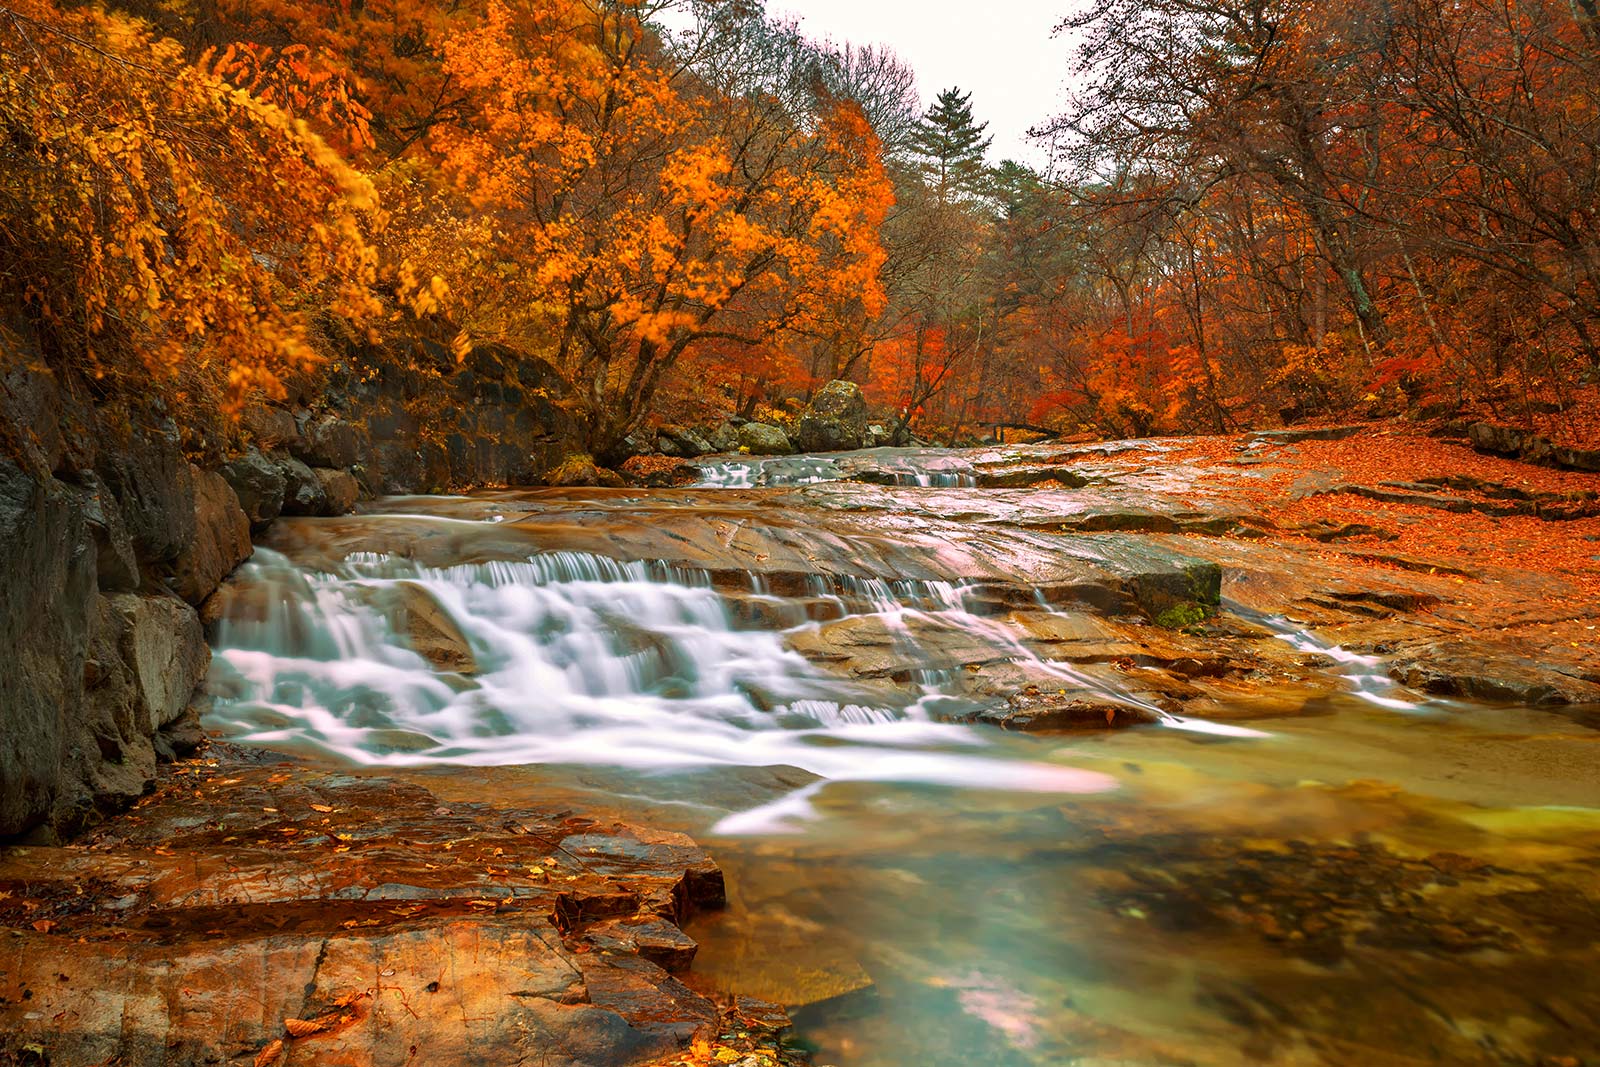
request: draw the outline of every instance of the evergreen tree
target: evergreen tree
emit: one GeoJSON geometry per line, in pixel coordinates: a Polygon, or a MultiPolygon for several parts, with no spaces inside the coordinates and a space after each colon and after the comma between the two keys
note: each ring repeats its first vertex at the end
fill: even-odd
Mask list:
{"type": "Polygon", "coordinates": [[[986,177],[984,157],[993,139],[984,135],[988,123],[974,123],[970,94],[963,94],[958,87],[942,91],[917,124],[912,139],[912,149],[918,161],[918,171],[940,204],[982,195],[986,177]]]}

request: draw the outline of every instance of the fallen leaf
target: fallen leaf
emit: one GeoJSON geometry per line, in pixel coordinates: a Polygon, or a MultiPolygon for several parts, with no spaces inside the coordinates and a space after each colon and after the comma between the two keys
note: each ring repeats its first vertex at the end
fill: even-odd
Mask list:
{"type": "Polygon", "coordinates": [[[322,1016],[314,1020],[303,1020],[295,1018],[284,1019],[284,1028],[292,1037],[301,1038],[327,1031],[338,1019],[337,1013],[322,1016]]]}
{"type": "Polygon", "coordinates": [[[335,807],[319,804],[310,805],[311,810],[321,813],[330,813],[335,811],[335,807]]]}
{"type": "Polygon", "coordinates": [[[260,1051],[253,1063],[253,1067],[267,1067],[278,1059],[282,1052],[285,1043],[280,1039],[275,1039],[260,1051]]]}
{"type": "Polygon", "coordinates": [[[32,925],[33,929],[42,933],[48,933],[58,924],[53,920],[37,920],[32,925]]]}

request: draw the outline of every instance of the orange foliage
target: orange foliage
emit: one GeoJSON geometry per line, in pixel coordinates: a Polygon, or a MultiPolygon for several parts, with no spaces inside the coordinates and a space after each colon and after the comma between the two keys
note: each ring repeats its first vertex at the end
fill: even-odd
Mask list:
{"type": "Polygon", "coordinates": [[[93,9],[62,9],[50,0],[9,0],[0,9],[0,129],[6,130],[7,150],[0,158],[0,298],[35,313],[63,369],[100,379],[103,391],[125,391],[177,381],[191,399],[239,399],[247,390],[277,391],[281,374],[315,362],[299,307],[327,308],[356,320],[371,314],[376,258],[362,231],[376,204],[373,187],[302,122],[183,60],[175,43],[156,40],[136,21],[93,9]]]}
{"type": "Polygon", "coordinates": [[[479,281],[470,287],[466,323],[475,334],[505,338],[546,356],[574,383],[596,454],[609,455],[648,413],[667,374],[684,354],[705,341],[758,345],[819,326],[852,306],[868,317],[879,309],[877,228],[889,203],[875,139],[857,110],[846,104],[827,108],[814,128],[800,128],[777,100],[721,98],[700,86],[679,68],[659,61],[655,38],[631,6],[493,0],[480,26],[454,34],[445,42],[446,72],[469,97],[471,121],[434,131],[444,170],[476,207],[485,243],[473,251],[479,281]]]}

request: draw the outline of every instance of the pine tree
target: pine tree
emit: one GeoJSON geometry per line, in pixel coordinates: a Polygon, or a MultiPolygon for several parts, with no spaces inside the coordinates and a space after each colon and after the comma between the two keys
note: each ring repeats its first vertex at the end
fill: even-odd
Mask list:
{"type": "Polygon", "coordinates": [[[941,204],[982,195],[986,174],[984,156],[993,139],[984,135],[988,123],[975,124],[970,95],[962,93],[958,87],[941,92],[919,121],[913,134],[912,146],[922,178],[941,204]]]}

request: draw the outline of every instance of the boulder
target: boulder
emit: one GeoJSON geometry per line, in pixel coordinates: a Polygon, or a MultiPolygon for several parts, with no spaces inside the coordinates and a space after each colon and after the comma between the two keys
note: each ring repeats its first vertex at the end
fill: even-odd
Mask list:
{"type": "Polygon", "coordinates": [[[285,499],[286,478],[283,469],[257,449],[253,448],[223,466],[219,471],[235,493],[239,503],[252,527],[261,529],[281,514],[285,499]]]}
{"type": "Polygon", "coordinates": [[[328,497],[321,481],[307,464],[295,458],[287,458],[279,463],[279,469],[285,480],[282,514],[292,516],[319,516],[328,514],[328,497]]]}
{"type": "Polygon", "coordinates": [[[705,441],[712,446],[712,450],[717,453],[727,453],[736,452],[740,446],[738,431],[733,425],[727,422],[722,422],[710,427],[701,427],[698,431],[705,441]]]}
{"type": "Polygon", "coordinates": [[[692,428],[670,425],[660,427],[658,435],[658,446],[664,455],[694,458],[717,451],[716,447],[692,428]],[[669,444],[673,450],[668,449],[669,444]]]}
{"type": "Polygon", "coordinates": [[[738,428],[739,447],[754,455],[792,455],[796,450],[782,429],[770,424],[747,422],[738,428]]]}
{"type": "Polygon", "coordinates": [[[170,587],[178,596],[191,605],[198,605],[214,592],[223,579],[251,555],[250,523],[233,489],[220,473],[193,470],[195,488],[195,537],[174,562],[170,587]]]}
{"type": "Polygon", "coordinates": [[[391,589],[393,598],[387,606],[397,630],[405,635],[412,648],[437,670],[471,675],[477,673],[479,668],[469,640],[451,616],[426,587],[415,582],[400,582],[391,589]]]}
{"type": "Polygon", "coordinates": [[[548,485],[562,487],[622,487],[626,484],[616,472],[600,468],[589,453],[571,453],[550,472],[545,480],[548,485]]]}
{"type": "Polygon", "coordinates": [[[327,501],[327,513],[334,515],[343,515],[353,511],[361,496],[362,487],[354,475],[345,471],[325,468],[316,468],[312,471],[320,483],[327,501]]]}
{"type": "Polygon", "coordinates": [[[210,664],[210,651],[205,641],[198,614],[193,607],[173,597],[116,594],[106,598],[118,629],[121,660],[129,667],[134,687],[135,709],[140,718],[141,732],[148,736],[183,716],[210,664]]]}
{"type": "Polygon", "coordinates": [[[858,384],[835,379],[823,386],[814,397],[799,422],[797,436],[799,449],[806,452],[841,451],[859,449],[865,445],[868,420],[865,399],[858,384]]]}
{"type": "Polygon", "coordinates": [[[300,445],[299,429],[293,416],[288,410],[264,405],[257,405],[245,409],[240,416],[240,424],[256,447],[268,451],[300,445]]]}
{"type": "Polygon", "coordinates": [[[334,418],[324,418],[311,423],[306,429],[304,442],[291,450],[294,456],[311,466],[333,468],[349,468],[362,461],[369,451],[369,441],[366,433],[349,422],[334,418]]]}

